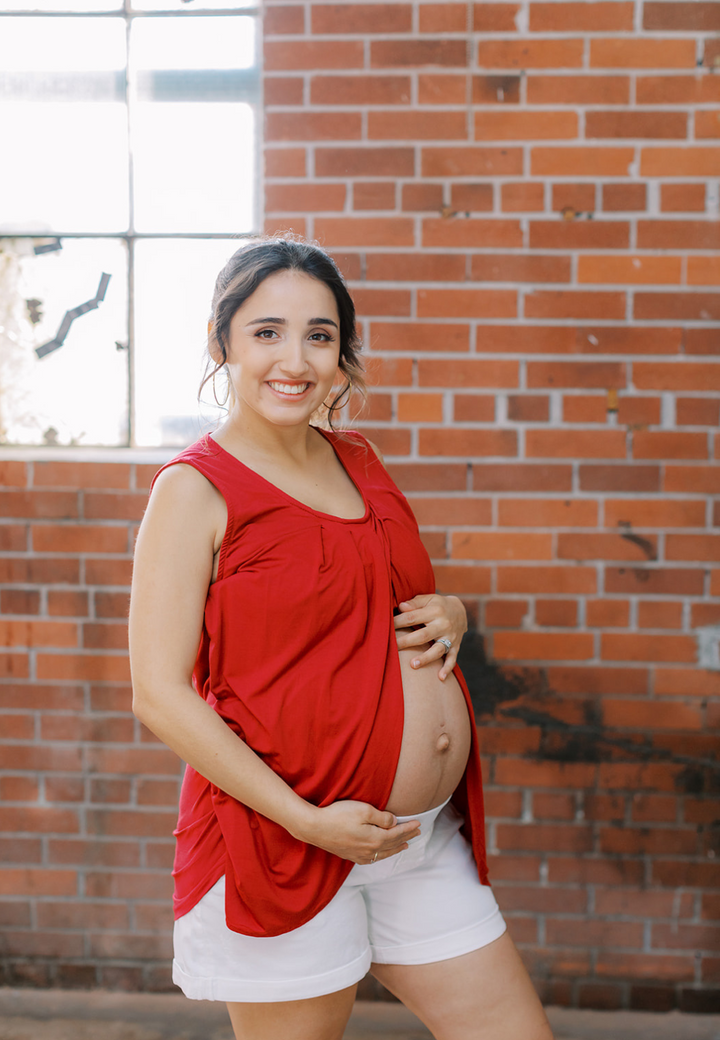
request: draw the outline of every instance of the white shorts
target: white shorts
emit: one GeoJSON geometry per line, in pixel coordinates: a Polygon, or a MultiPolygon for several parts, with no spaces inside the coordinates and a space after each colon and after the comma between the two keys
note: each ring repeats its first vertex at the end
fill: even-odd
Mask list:
{"type": "Polygon", "coordinates": [[[411,965],[445,960],[473,951],[499,938],[506,927],[490,887],[481,884],[469,844],[459,832],[463,817],[449,803],[424,813],[398,818],[398,822],[418,818],[422,830],[405,851],[370,865],[355,865],[343,885],[327,906],[307,923],[290,932],[271,937],[251,937],[229,930],[225,920],[223,877],[197,904],[175,923],[173,980],[189,998],[241,1002],[277,1002],[315,997],[335,992],[354,984],[364,977],[373,962],[411,965]]]}

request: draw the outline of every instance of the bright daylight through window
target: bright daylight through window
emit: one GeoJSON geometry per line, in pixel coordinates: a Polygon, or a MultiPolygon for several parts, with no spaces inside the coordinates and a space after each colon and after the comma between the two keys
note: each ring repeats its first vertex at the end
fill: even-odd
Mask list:
{"type": "Polygon", "coordinates": [[[259,71],[257,61],[257,6],[245,0],[27,0],[0,0],[0,134],[5,145],[0,174],[0,444],[179,445],[191,442],[215,411],[212,401],[198,406],[197,391],[202,374],[204,337],[214,276],[236,246],[233,237],[257,231],[259,71]]]}

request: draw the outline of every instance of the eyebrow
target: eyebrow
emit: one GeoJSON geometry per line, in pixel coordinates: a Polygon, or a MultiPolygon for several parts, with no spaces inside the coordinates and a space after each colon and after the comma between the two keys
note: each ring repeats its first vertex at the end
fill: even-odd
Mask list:
{"type": "MultiPolygon", "coordinates": [[[[263,317],[248,322],[248,325],[273,324],[287,325],[287,320],[283,318],[273,317],[263,317]]],[[[330,325],[337,329],[338,325],[331,319],[324,317],[315,317],[308,320],[308,325],[325,324],[330,325]]]]}

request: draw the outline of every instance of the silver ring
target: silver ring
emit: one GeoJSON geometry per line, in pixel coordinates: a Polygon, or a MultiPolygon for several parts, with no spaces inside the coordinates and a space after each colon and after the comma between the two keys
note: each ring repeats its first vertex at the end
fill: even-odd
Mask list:
{"type": "Polygon", "coordinates": [[[452,642],[448,638],[444,637],[440,637],[433,642],[443,644],[446,649],[446,653],[452,649],[452,642]]]}
{"type": "Polygon", "coordinates": [[[373,857],[371,861],[369,862],[374,863],[377,861],[378,856],[378,852],[376,852],[373,857]]]}

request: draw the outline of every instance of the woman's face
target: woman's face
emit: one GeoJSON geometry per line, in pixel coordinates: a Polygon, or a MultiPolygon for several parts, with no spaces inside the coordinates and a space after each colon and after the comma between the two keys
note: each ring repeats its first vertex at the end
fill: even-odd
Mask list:
{"type": "Polygon", "coordinates": [[[267,277],[235,313],[230,321],[227,366],[236,401],[245,414],[247,409],[271,423],[285,426],[305,423],[327,397],[337,376],[340,346],[338,309],[332,290],[319,280],[299,271],[281,271],[267,277]]]}

